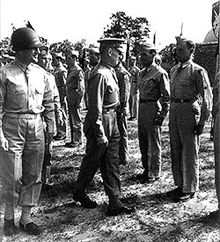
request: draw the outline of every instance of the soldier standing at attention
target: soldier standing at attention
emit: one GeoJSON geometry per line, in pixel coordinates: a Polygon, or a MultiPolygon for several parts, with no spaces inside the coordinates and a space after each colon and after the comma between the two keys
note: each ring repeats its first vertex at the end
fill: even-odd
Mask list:
{"type": "Polygon", "coordinates": [[[54,73],[55,80],[59,94],[60,101],[62,114],[63,118],[63,123],[58,123],[57,115],[56,118],[56,126],[57,132],[55,137],[53,138],[56,140],[62,140],[66,138],[67,114],[66,115],[67,110],[66,97],[66,83],[67,71],[65,67],[63,66],[62,61],[64,58],[61,53],[53,53],[52,56],[52,63],[54,67],[55,68],[54,73]]]}
{"type": "Polygon", "coordinates": [[[33,221],[31,215],[31,208],[38,203],[41,190],[41,173],[44,154],[45,139],[44,134],[44,128],[42,118],[43,117],[46,123],[46,138],[48,143],[53,139],[54,125],[54,106],[52,98],[52,92],[48,84],[47,77],[47,73],[42,68],[35,64],[38,60],[39,48],[41,43],[36,33],[31,28],[19,28],[12,33],[11,42],[15,55],[15,61],[4,66],[0,72],[0,165],[0,169],[2,185],[2,200],[5,204],[4,219],[4,226],[3,228],[5,235],[12,235],[16,233],[17,229],[14,222],[14,207],[16,203],[23,208],[19,224],[20,228],[29,234],[36,235],[40,233],[40,229],[33,221]]]}
{"type": "MultiPolygon", "coordinates": [[[[42,68],[46,70],[48,77],[48,82],[52,91],[53,98],[54,104],[55,115],[58,125],[62,126],[63,122],[63,116],[62,114],[60,101],[59,94],[56,84],[55,80],[54,75],[49,72],[50,68],[50,60],[52,59],[52,55],[47,52],[43,51],[39,54],[38,61],[38,65],[42,67],[42,68]]],[[[45,149],[44,160],[42,170],[42,178],[41,178],[43,185],[42,190],[48,186],[46,185],[49,185],[50,174],[51,168],[51,162],[53,145],[52,141],[52,139],[50,143],[46,142],[45,145],[45,149]]]]}
{"type": "Polygon", "coordinates": [[[169,106],[170,94],[170,87],[168,75],[166,71],[160,66],[155,63],[155,58],[157,51],[153,44],[143,43],[140,48],[140,61],[144,68],[140,71],[139,78],[139,88],[140,98],[139,103],[138,126],[138,133],[142,164],[144,169],[144,173],[140,175],[140,183],[152,182],[160,178],[161,174],[161,127],[164,120],[168,111],[169,106]]]}
{"type": "Polygon", "coordinates": [[[85,119],[84,128],[85,135],[87,139],[86,149],[86,153],[83,159],[78,176],[73,194],[74,200],[79,201],[84,208],[95,208],[98,204],[94,201],[90,200],[85,191],[87,186],[89,185],[98,169],[100,167],[102,177],[104,185],[105,191],[109,199],[109,204],[107,208],[107,216],[115,216],[121,214],[128,214],[134,211],[130,208],[128,208],[119,200],[120,190],[119,157],[118,158],[120,136],[117,124],[116,110],[119,104],[119,96],[118,81],[115,73],[114,68],[119,62],[120,55],[122,54],[124,40],[115,38],[99,39],[100,45],[100,51],[101,59],[98,65],[93,70],[90,76],[88,91],[88,111],[85,119]]]}
{"type": "Polygon", "coordinates": [[[120,104],[117,111],[117,122],[119,130],[120,135],[119,150],[119,156],[120,164],[125,165],[128,163],[129,159],[128,135],[127,117],[128,113],[128,104],[130,92],[130,74],[122,64],[123,56],[124,55],[121,55],[119,64],[115,67],[116,75],[118,80],[120,104]]]}
{"type": "Polygon", "coordinates": [[[129,105],[130,117],[127,119],[130,121],[136,119],[138,115],[138,77],[140,70],[138,66],[137,68],[136,61],[136,57],[133,56],[131,59],[131,65],[133,65],[129,68],[129,72],[131,75],[131,86],[130,90],[129,105]]]}
{"type": "Polygon", "coordinates": [[[213,212],[213,216],[214,214],[219,224],[220,222],[220,73],[219,71],[213,83],[213,105],[212,116],[214,120],[214,146],[215,166],[215,183],[216,191],[218,202],[218,210],[213,212]]]}
{"type": "Polygon", "coordinates": [[[79,55],[78,51],[72,50],[67,53],[67,57],[66,60],[68,67],[68,72],[66,86],[67,95],[67,99],[69,118],[71,137],[71,141],[68,143],[66,143],[66,147],[72,148],[82,144],[82,125],[81,110],[81,106],[83,99],[85,89],[84,86],[84,74],[82,68],[78,65],[77,60],[79,55]]]}
{"type": "Polygon", "coordinates": [[[177,188],[171,191],[167,192],[166,196],[176,202],[182,201],[186,201],[193,198],[199,187],[199,159],[198,155],[199,147],[199,136],[202,134],[205,122],[208,118],[211,110],[212,95],[209,81],[207,73],[205,69],[193,62],[192,58],[195,50],[195,44],[190,40],[180,37],[176,37],[177,42],[176,53],[177,58],[180,63],[173,67],[170,72],[171,80],[171,96],[170,117],[169,126],[171,150],[172,171],[173,173],[174,182],[177,188]]]}

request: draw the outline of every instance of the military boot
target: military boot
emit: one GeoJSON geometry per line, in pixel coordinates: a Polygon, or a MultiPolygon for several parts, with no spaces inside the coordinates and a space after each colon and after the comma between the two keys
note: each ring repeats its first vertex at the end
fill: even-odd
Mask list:
{"type": "Polygon", "coordinates": [[[109,216],[116,216],[126,214],[130,214],[136,210],[134,208],[130,208],[124,205],[120,200],[118,196],[109,196],[109,206],[108,204],[106,215],[109,216]]]}
{"type": "Polygon", "coordinates": [[[92,209],[97,207],[97,203],[96,202],[91,200],[85,192],[80,192],[74,191],[73,194],[73,199],[78,202],[80,202],[81,206],[85,208],[89,208],[92,209]]]}

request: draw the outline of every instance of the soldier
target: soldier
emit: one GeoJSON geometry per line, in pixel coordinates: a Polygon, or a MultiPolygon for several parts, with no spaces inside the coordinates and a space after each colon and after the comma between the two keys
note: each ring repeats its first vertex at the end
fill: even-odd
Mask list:
{"type": "Polygon", "coordinates": [[[218,210],[214,212],[215,216],[216,214],[217,220],[220,224],[220,179],[220,133],[220,111],[219,113],[220,105],[220,72],[218,72],[218,73],[213,84],[213,107],[212,114],[214,121],[214,146],[215,166],[215,181],[216,191],[218,202],[218,210]]]}
{"type": "Polygon", "coordinates": [[[90,62],[89,58],[85,58],[84,61],[84,69],[83,67],[84,72],[85,88],[84,100],[85,108],[86,110],[88,107],[88,82],[91,71],[90,62]]]}
{"type": "Polygon", "coordinates": [[[93,48],[89,48],[89,56],[90,64],[92,68],[92,69],[99,63],[100,59],[100,55],[98,47],[91,47],[93,48]]]}
{"type": "Polygon", "coordinates": [[[2,199],[5,204],[4,219],[4,231],[5,235],[12,235],[16,233],[17,229],[14,222],[14,205],[17,204],[22,207],[22,212],[19,224],[20,228],[29,234],[36,235],[40,233],[40,229],[33,221],[31,217],[31,208],[37,204],[40,195],[41,187],[41,173],[44,154],[45,139],[44,136],[44,130],[42,118],[43,116],[46,123],[47,142],[51,142],[53,137],[54,125],[54,106],[52,98],[52,92],[48,84],[46,72],[42,68],[35,64],[38,58],[39,50],[41,43],[36,33],[31,28],[19,28],[12,33],[11,42],[15,55],[15,61],[4,66],[0,72],[0,145],[1,149],[0,154],[0,168],[3,194],[2,199]]]}
{"type": "Polygon", "coordinates": [[[199,160],[198,156],[199,146],[199,137],[203,132],[204,125],[209,116],[211,107],[211,99],[212,97],[210,85],[206,70],[193,62],[192,58],[195,50],[195,44],[190,40],[176,36],[177,43],[176,50],[176,56],[180,63],[173,67],[170,72],[171,78],[171,95],[170,118],[169,126],[171,150],[172,170],[175,184],[177,188],[166,193],[167,197],[170,198],[176,202],[181,201],[186,201],[194,197],[196,191],[198,191],[199,181],[199,160]]]}
{"type": "Polygon", "coordinates": [[[67,95],[67,99],[69,118],[71,137],[71,141],[67,143],[66,142],[66,147],[72,148],[82,144],[82,125],[81,110],[81,106],[85,89],[84,88],[84,74],[82,68],[78,65],[77,60],[79,55],[78,51],[72,50],[67,53],[67,57],[66,61],[68,66],[68,72],[66,86],[67,95]]]}
{"type": "MultiPolygon", "coordinates": [[[[52,54],[45,52],[41,52],[38,59],[38,63],[41,67],[47,71],[48,77],[48,82],[52,91],[55,113],[56,120],[59,126],[63,126],[63,117],[61,109],[59,94],[58,90],[56,85],[54,76],[49,72],[51,66],[50,62],[52,58],[52,54]]],[[[49,185],[50,174],[51,168],[51,162],[53,145],[52,141],[52,139],[50,143],[46,142],[45,145],[45,150],[43,166],[42,171],[42,177],[43,189],[47,185],[49,185]]]]}
{"type": "Polygon", "coordinates": [[[143,174],[141,174],[139,178],[141,183],[152,182],[160,178],[161,174],[161,127],[169,108],[170,92],[169,80],[167,72],[160,66],[155,63],[155,58],[157,51],[154,45],[146,43],[141,45],[140,54],[140,62],[144,68],[140,71],[139,78],[139,88],[140,98],[139,103],[138,126],[138,132],[139,142],[141,154],[141,159],[144,170],[143,174]]]}
{"type": "Polygon", "coordinates": [[[129,159],[128,135],[127,117],[128,113],[128,104],[130,92],[130,74],[125,68],[122,64],[123,56],[121,55],[119,64],[115,67],[116,75],[118,80],[119,90],[119,94],[120,104],[117,111],[117,122],[119,130],[120,135],[119,150],[119,156],[120,164],[125,165],[128,163],[129,159]]]}
{"type": "Polygon", "coordinates": [[[100,62],[93,70],[90,77],[88,91],[88,111],[85,119],[84,128],[85,135],[87,139],[86,150],[86,154],[83,158],[73,194],[74,200],[79,201],[84,208],[95,208],[98,204],[94,201],[90,200],[85,191],[86,188],[93,178],[99,167],[100,167],[102,177],[104,185],[105,191],[109,199],[109,204],[107,208],[107,216],[114,216],[125,213],[127,214],[133,211],[131,208],[127,208],[119,199],[120,189],[119,166],[119,156],[118,158],[120,136],[117,125],[116,112],[119,102],[118,80],[115,74],[114,67],[118,64],[123,46],[124,40],[115,38],[99,39],[100,47],[100,52],[101,58],[100,62]]]}
{"type": "Polygon", "coordinates": [[[66,111],[67,113],[66,94],[66,85],[67,71],[65,67],[63,66],[62,62],[64,59],[64,58],[61,53],[53,53],[52,56],[52,63],[54,67],[54,74],[55,80],[59,94],[61,107],[62,114],[63,118],[62,117],[63,121],[62,125],[59,123],[57,117],[56,118],[56,124],[57,132],[55,137],[53,138],[57,141],[66,139],[66,129],[67,123],[66,125],[67,116],[66,111]]]}
{"type": "Polygon", "coordinates": [[[133,56],[131,59],[131,65],[133,65],[129,68],[129,72],[131,75],[131,86],[130,90],[129,105],[130,117],[127,119],[130,121],[136,119],[138,115],[138,77],[140,70],[138,66],[137,68],[136,61],[136,57],[133,56]]]}

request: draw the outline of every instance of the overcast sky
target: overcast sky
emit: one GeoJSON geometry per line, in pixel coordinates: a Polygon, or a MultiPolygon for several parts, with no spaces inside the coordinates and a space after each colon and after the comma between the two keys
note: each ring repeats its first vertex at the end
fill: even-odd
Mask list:
{"type": "Polygon", "coordinates": [[[212,27],[211,22],[212,4],[217,0],[0,0],[0,38],[10,37],[12,31],[11,24],[13,23],[16,27],[20,27],[24,26],[24,20],[29,20],[39,35],[48,39],[49,43],[52,43],[68,39],[74,43],[83,39],[87,39],[87,44],[94,43],[101,37],[104,29],[110,22],[110,16],[118,11],[124,11],[128,16],[137,17],[146,17],[150,24],[152,36],[156,30],[157,44],[167,45],[171,43],[175,43],[175,36],[180,35],[181,25],[183,21],[183,35],[188,37],[197,42],[202,42],[208,32],[212,27]]]}

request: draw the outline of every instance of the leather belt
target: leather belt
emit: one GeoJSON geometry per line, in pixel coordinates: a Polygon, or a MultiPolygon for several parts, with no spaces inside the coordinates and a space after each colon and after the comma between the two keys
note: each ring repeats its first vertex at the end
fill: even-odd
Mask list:
{"type": "Polygon", "coordinates": [[[112,107],[103,107],[103,111],[107,111],[105,112],[110,111],[117,111],[118,107],[119,106],[114,106],[112,107]]]}
{"type": "Polygon", "coordinates": [[[4,116],[14,118],[29,119],[35,119],[41,115],[39,114],[32,114],[18,113],[5,113],[4,116]]]}
{"type": "Polygon", "coordinates": [[[140,101],[138,102],[142,103],[155,102],[159,101],[157,100],[159,99],[140,99],[140,101]]]}
{"type": "Polygon", "coordinates": [[[171,98],[171,102],[180,103],[189,103],[195,101],[192,99],[185,99],[175,98],[171,98]]]}

